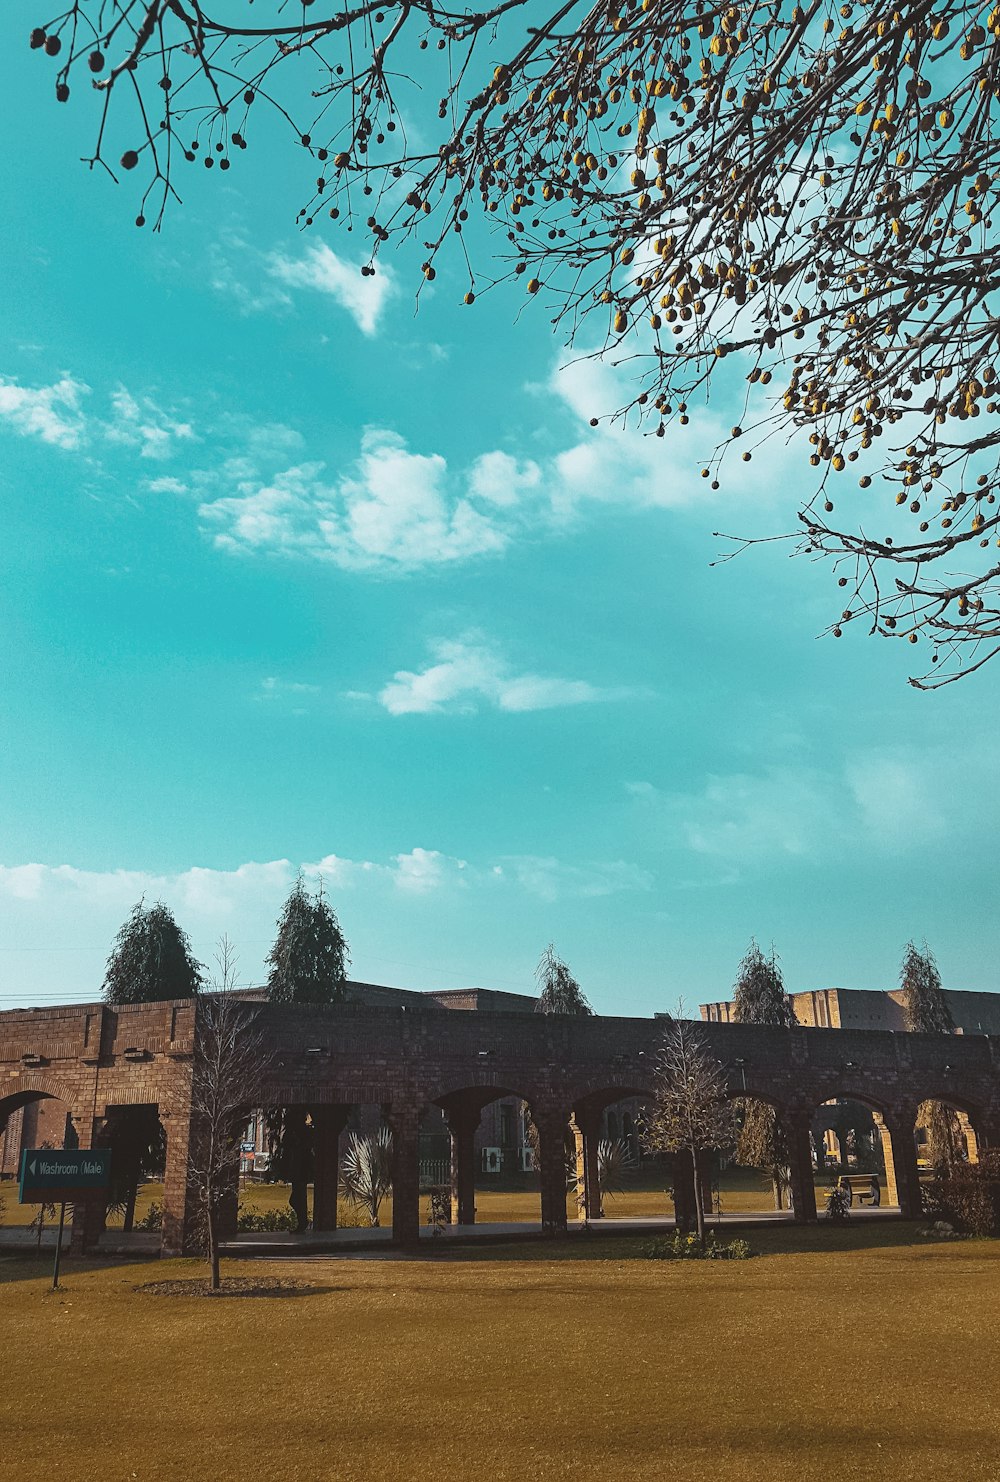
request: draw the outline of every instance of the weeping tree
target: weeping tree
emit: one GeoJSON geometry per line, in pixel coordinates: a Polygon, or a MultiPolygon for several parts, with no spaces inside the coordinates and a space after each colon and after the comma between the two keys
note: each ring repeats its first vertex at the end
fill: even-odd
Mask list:
{"type": "MultiPolygon", "coordinates": [[[[323,894],[322,881],[316,894],[310,894],[300,871],[278,918],[276,939],[266,959],[269,966],[266,992],[270,1003],[330,1005],[346,998],[346,972],[350,962],[349,949],[335,912],[323,894]]],[[[290,1183],[290,1202],[300,1232],[308,1228],[308,1189],[313,1167],[313,1133],[307,1107],[298,1106],[268,1109],[267,1126],[273,1172],[290,1183]]]]}
{"type": "Polygon", "coordinates": [[[585,352],[627,361],[633,374],[616,413],[671,441],[671,457],[711,388],[741,407],[705,461],[702,475],[714,490],[770,441],[791,442],[806,465],[788,539],[833,569],[832,634],[854,623],[899,642],[931,641],[916,684],[934,686],[980,666],[1000,651],[1000,566],[995,559],[1000,453],[996,300],[1000,255],[996,226],[1000,32],[994,11],[971,0],[719,3],[672,0],[490,0],[486,5],[387,3],[227,6],[196,0],[60,0],[24,38],[58,105],[74,97],[86,162],[123,182],[137,226],[160,226],[195,168],[208,188],[253,171],[253,150],[278,131],[302,180],[298,225],[304,232],[346,228],[367,241],[358,272],[376,274],[380,252],[411,240],[416,281],[436,280],[470,307],[503,280],[516,287],[585,352]]]}
{"type": "MultiPolygon", "coordinates": [[[[900,974],[906,1029],[911,1032],[951,1034],[955,1029],[954,1020],[945,995],[934,955],[925,941],[919,950],[911,940],[905,948],[900,974]]],[[[936,1168],[948,1171],[959,1161],[962,1137],[956,1113],[938,1101],[924,1101],[918,1109],[917,1126],[926,1130],[928,1160],[936,1168]]]]}
{"type": "MultiPolygon", "coordinates": [[[[104,1001],[111,1005],[137,1004],[189,997],[198,993],[204,982],[203,966],[195,959],[187,934],[180,928],[168,906],[159,901],[147,908],[140,898],[119,930],[107,961],[102,989],[104,1001]]],[[[115,1108],[109,1116],[105,1137],[112,1150],[112,1181],[109,1191],[108,1208],[122,1211],[125,1232],[132,1230],[138,1183],[162,1173],[165,1150],[165,1135],[155,1105],[115,1108]]]]}
{"type": "Polygon", "coordinates": [[[705,1219],[702,1175],[707,1159],[716,1153],[727,1153],[734,1145],[739,1131],[737,1109],[729,1098],[726,1072],[720,1062],[712,1055],[702,1032],[691,1022],[674,1018],[668,1021],[657,1056],[652,1103],[646,1115],[644,1136],[650,1150],[672,1154],[683,1153],[690,1157],[697,1232],[702,1245],[705,1239],[705,1219]]]}
{"type": "Polygon", "coordinates": [[[140,898],[119,931],[107,962],[102,990],[105,1002],[114,1005],[136,1004],[192,996],[198,992],[204,981],[202,965],[194,958],[188,936],[179,926],[169,908],[159,901],[147,909],[140,898]]]}
{"type": "Polygon", "coordinates": [[[579,1016],[590,1016],[593,1011],[579,984],[564,961],[555,953],[554,946],[551,942],[542,954],[534,974],[539,988],[539,996],[536,1003],[536,1012],[547,1014],[563,1014],[579,1016]]]}
{"type": "MultiPolygon", "coordinates": [[[[772,1025],[787,1028],[794,1027],[797,1021],[784,988],[781,972],[773,946],[768,958],[753,939],[740,965],[734,989],[733,1018],[735,1022],[772,1025]]],[[[736,1150],[736,1161],[747,1166],[765,1169],[771,1178],[775,1208],[782,1209],[787,1185],[788,1151],[783,1127],[773,1106],[754,1098],[740,1098],[741,1127],[736,1150]]]]}
{"type": "MultiPolygon", "coordinates": [[[[553,944],[549,943],[543,952],[535,971],[539,994],[535,1006],[535,1012],[545,1014],[560,1014],[581,1017],[592,1015],[594,1011],[568,966],[556,953],[553,944]]],[[[576,1183],[575,1140],[568,1120],[563,1137],[568,1181],[576,1183]]],[[[536,1165],[540,1163],[540,1151],[537,1131],[528,1104],[523,1103],[526,1142],[533,1151],[536,1165]]]]}
{"type": "Polygon", "coordinates": [[[339,1182],[341,1191],[352,1206],[364,1208],[372,1227],[379,1227],[381,1204],[392,1190],[392,1135],[390,1127],[382,1126],[376,1134],[351,1134],[341,1164],[339,1182]]]}

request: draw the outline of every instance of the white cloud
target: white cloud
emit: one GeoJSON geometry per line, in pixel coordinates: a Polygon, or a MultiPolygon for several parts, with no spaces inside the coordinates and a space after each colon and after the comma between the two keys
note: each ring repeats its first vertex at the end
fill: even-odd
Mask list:
{"type": "Polygon", "coordinates": [[[69,375],[64,375],[52,385],[32,388],[22,386],[13,378],[0,375],[0,419],[4,420],[20,435],[38,437],[48,444],[71,450],[79,448],[85,438],[86,426],[81,403],[90,388],[69,375]]]}
{"type": "Polygon", "coordinates": [[[942,759],[932,760],[904,753],[870,752],[848,761],[845,771],[846,783],[859,810],[863,828],[885,848],[895,850],[941,837],[948,831],[948,819],[942,807],[941,790],[942,759]]]}
{"type": "MultiPolygon", "coordinates": [[[[226,915],[252,906],[268,913],[278,910],[299,869],[288,858],[263,862],[249,861],[231,870],[194,867],[175,873],[117,869],[105,871],[84,870],[70,865],[50,866],[36,862],[0,868],[0,897],[46,909],[71,909],[74,902],[88,910],[112,912],[119,921],[139,898],[164,900],[182,918],[191,917],[191,931],[210,932],[210,939],[226,928],[226,915]]],[[[491,890],[506,884],[547,900],[563,896],[596,897],[624,890],[648,890],[653,878],[645,871],[622,861],[574,865],[550,857],[510,856],[477,865],[437,850],[418,846],[382,860],[355,860],[332,853],[300,866],[311,886],[322,879],[326,888],[339,890],[378,889],[413,897],[475,886],[491,890]]]]}
{"type": "Polygon", "coordinates": [[[268,676],[261,680],[261,697],[267,699],[275,699],[285,695],[302,695],[319,693],[321,687],[311,683],[283,680],[275,676],[268,676]]]}
{"type": "Polygon", "coordinates": [[[480,456],[473,464],[469,476],[469,496],[500,507],[509,508],[521,502],[525,494],[539,490],[542,483],[542,472],[538,464],[530,460],[520,462],[503,451],[494,451],[480,456]]]}
{"type": "Polygon", "coordinates": [[[967,798],[941,781],[947,765],[937,751],[924,754],[898,749],[853,754],[824,768],[795,763],[777,764],[758,771],[708,775],[700,791],[673,794],[646,781],[626,783],[626,791],[654,820],[659,835],[726,866],[734,879],[750,868],[783,863],[816,863],[849,858],[859,849],[881,856],[897,856],[958,834],[975,832],[977,821],[967,798]]]}
{"type": "Polygon", "coordinates": [[[620,892],[649,891],[655,882],[650,872],[621,860],[579,865],[568,865],[554,858],[527,855],[505,858],[495,873],[515,880],[522,889],[546,901],[569,897],[592,899],[620,892]]]}
{"type": "Polygon", "coordinates": [[[547,477],[554,506],[562,513],[577,513],[585,501],[612,503],[635,508],[680,508],[715,500],[771,501],[776,490],[783,492],[791,469],[800,467],[801,457],[786,445],[773,440],[753,451],[749,462],[730,452],[722,477],[722,490],[713,494],[710,480],[701,479],[701,468],[729,435],[729,423],[702,407],[691,408],[688,427],[669,423],[662,439],[656,436],[652,419],[639,426],[634,412],[628,425],[602,419],[596,429],[588,425],[593,417],[604,419],[632,401],[639,387],[622,368],[584,353],[583,358],[560,357],[545,392],[555,394],[587,429],[580,441],[554,455],[547,477]]]}
{"type": "Polygon", "coordinates": [[[375,335],[385,306],[396,293],[395,279],[390,269],[379,264],[370,275],[362,276],[361,267],[340,257],[323,243],[308,244],[302,257],[294,258],[279,252],[272,253],[268,260],[268,270],[271,276],[288,287],[314,290],[328,295],[351,315],[361,332],[368,337],[375,335]]]}
{"type": "Polygon", "coordinates": [[[509,535],[490,512],[479,510],[450,476],[444,457],[411,452],[401,437],[374,428],[363,435],[360,455],[352,470],[331,484],[324,478],[324,465],[310,462],[288,469],[263,484],[247,477],[238,480],[236,493],[202,503],[199,514],[217,546],[232,552],[278,552],[329,561],[347,569],[410,569],[459,561],[502,551],[509,535]]]}
{"type": "Polygon", "coordinates": [[[177,443],[195,441],[195,433],[191,424],[166,412],[148,395],[139,400],[122,386],[111,394],[112,416],[104,425],[105,436],[111,441],[138,449],[140,457],[157,459],[171,456],[175,452],[177,443]]]}
{"type": "Polygon", "coordinates": [[[181,480],[173,476],[161,476],[147,481],[144,486],[153,494],[171,494],[179,496],[187,494],[189,490],[188,485],[181,480]]]}
{"type": "Polygon", "coordinates": [[[420,672],[398,671],[378,695],[379,703],[392,715],[440,712],[446,710],[474,711],[482,702],[508,712],[525,712],[620,698],[626,691],[602,690],[585,681],[512,672],[508,663],[491,645],[474,636],[454,641],[441,641],[431,646],[435,662],[420,672]]]}

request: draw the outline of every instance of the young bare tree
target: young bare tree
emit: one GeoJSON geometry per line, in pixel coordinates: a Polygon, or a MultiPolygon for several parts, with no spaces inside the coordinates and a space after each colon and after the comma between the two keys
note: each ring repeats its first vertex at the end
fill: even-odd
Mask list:
{"type": "Polygon", "coordinates": [[[237,956],[227,936],[222,936],[215,959],[220,973],[209,992],[199,997],[196,1013],[195,1049],[192,1082],[192,1140],[189,1158],[189,1189],[194,1198],[197,1225],[210,1266],[212,1290],[220,1289],[220,1228],[223,1210],[238,1176],[239,1138],[251,1106],[260,1104],[261,1084],[272,1055],[261,1023],[262,1007],[234,995],[237,956]]]}
{"type": "Polygon", "coordinates": [[[726,1152],[734,1146],[738,1131],[737,1110],[729,1098],[726,1071],[712,1055],[700,1030],[690,1021],[672,1018],[666,1027],[657,1058],[653,1101],[645,1122],[645,1140],[652,1151],[690,1154],[698,1238],[704,1243],[705,1235],[702,1171],[707,1157],[714,1152],[726,1152]]]}
{"type": "Polygon", "coordinates": [[[968,0],[849,1],[686,3],[682,0],[501,0],[444,7],[404,0],[227,6],[200,0],[69,0],[29,34],[61,104],[82,84],[94,110],[88,163],[138,183],[136,225],[159,224],[187,169],[241,170],[268,114],[301,160],[303,230],[335,220],[368,234],[367,275],[384,245],[412,237],[427,281],[446,273],[467,302],[509,277],[588,347],[640,360],[627,403],[657,436],[689,423],[693,400],[716,382],[746,404],[727,437],[705,459],[704,477],[717,488],[724,463],[747,458],[770,437],[798,432],[812,471],[798,513],[802,550],[831,558],[842,593],[833,634],[857,619],[888,638],[932,641],[931,663],[917,685],[939,685],[1000,652],[1000,566],[990,552],[997,535],[1000,432],[991,419],[997,403],[997,108],[1000,97],[1000,27],[992,10],[968,0]],[[478,214],[497,232],[498,249],[484,254],[474,226],[478,214]]]}

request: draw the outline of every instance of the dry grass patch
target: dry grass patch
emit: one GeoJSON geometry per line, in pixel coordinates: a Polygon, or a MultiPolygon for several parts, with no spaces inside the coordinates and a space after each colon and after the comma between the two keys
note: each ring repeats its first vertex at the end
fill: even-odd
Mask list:
{"type": "Polygon", "coordinates": [[[768,1230],[765,1257],[748,1263],[663,1263],[636,1259],[636,1241],[589,1241],[586,1260],[575,1242],[498,1251],[426,1256],[416,1260],[338,1259],[226,1263],[227,1280],[307,1282],[291,1301],[211,1301],[188,1290],[161,1301],[136,1292],[136,1285],[204,1282],[204,1265],[191,1261],[65,1267],[66,1291],[49,1294],[47,1264],[21,1260],[0,1263],[0,1314],[4,1360],[2,1474],[23,1482],[50,1482],[56,1472],[79,1482],[241,1482],[249,1475],[277,1482],[403,1482],[431,1476],[453,1482],[536,1482],[569,1477],[579,1482],[828,1482],[831,1476],[889,1482],[995,1482],[997,1478],[1000,1243],[973,1241],[932,1243],[899,1224],[878,1230],[768,1230]]]}

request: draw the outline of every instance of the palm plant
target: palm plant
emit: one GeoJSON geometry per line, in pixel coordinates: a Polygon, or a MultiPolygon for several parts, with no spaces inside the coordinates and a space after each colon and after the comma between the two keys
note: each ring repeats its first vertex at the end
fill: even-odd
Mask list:
{"type": "Polygon", "coordinates": [[[636,1160],[627,1139],[601,1139],[598,1148],[598,1181],[602,1200],[605,1196],[625,1193],[627,1177],[636,1167],[636,1160]]]}
{"type": "Polygon", "coordinates": [[[383,1126],[376,1134],[351,1134],[340,1168],[340,1189],[351,1205],[366,1209],[372,1227],[379,1227],[379,1213],[382,1202],[392,1189],[392,1134],[388,1127],[383,1126]]]}

